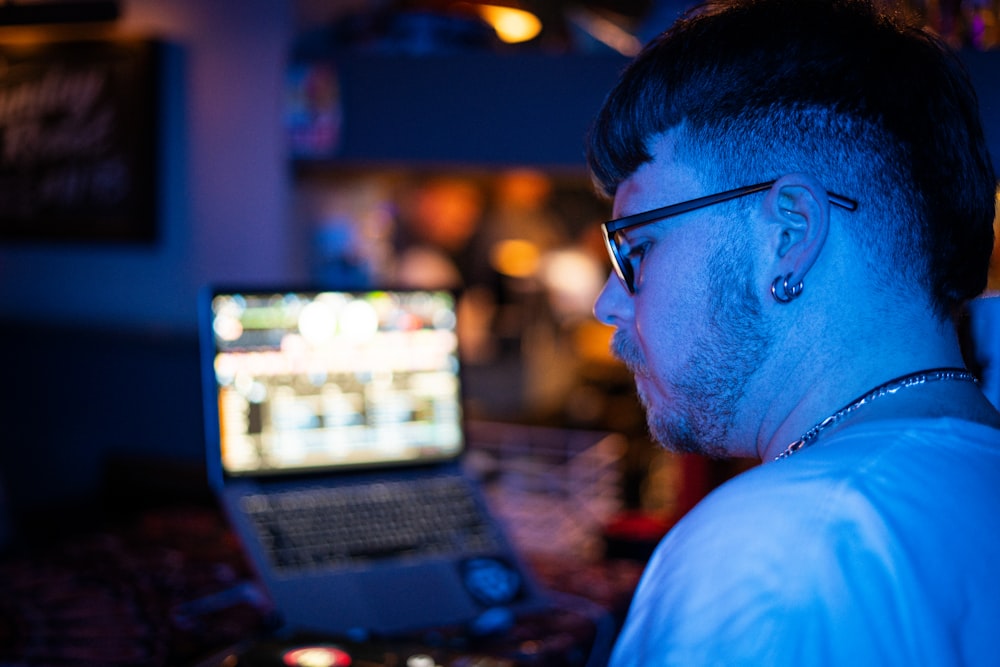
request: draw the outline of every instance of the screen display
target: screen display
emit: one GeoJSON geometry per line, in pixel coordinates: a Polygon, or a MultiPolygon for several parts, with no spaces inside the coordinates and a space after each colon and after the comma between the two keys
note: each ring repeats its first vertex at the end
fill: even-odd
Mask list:
{"type": "Polygon", "coordinates": [[[462,446],[461,403],[454,295],[450,292],[410,291],[331,292],[217,293],[212,297],[211,316],[222,462],[228,474],[293,471],[442,459],[458,454],[462,446]]]}

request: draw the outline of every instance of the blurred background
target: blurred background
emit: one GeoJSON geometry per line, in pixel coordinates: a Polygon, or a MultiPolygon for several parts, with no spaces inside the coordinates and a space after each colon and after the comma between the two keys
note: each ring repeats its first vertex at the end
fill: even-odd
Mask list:
{"type": "MultiPolygon", "coordinates": [[[[620,466],[622,506],[671,519],[739,467],[661,453],[649,443],[629,375],[607,354],[608,331],[589,314],[608,269],[597,225],[609,216],[609,204],[595,196],[585,167],[582,142],[594,113],[628,59],[690,4],[682,0],[589,0],[466,2],[447,0],[123,0],[116,2],[26,0],[0,3],[0,362],[4,371],[0,385],[0,533],[44,530],[53,508],[73,507],[79,515],[104,502],[109,479],[179,494],[175,478],[135,472],[137,461],[190,476],[195,489],[204,454],[197,352],[197,293],[205,284],[345,286],[444,285],[461,288],[469,417],[480,420],[615,432],[627,439],[620,466]]],[[[979,91],[993,153],[1000,156],[1000,3],[995,0],[911,0],[886,4],[914,14],[960,49],[979,91]]]]}
{"type": "MultiPolygon", "coordinates": [[[[462,342],[467,382],[467,413],[487,440],[498,433],[483,423],[616,434],[622,444],[592,465],[613,471],[612,512],[652,522],[623,523],[624,538],[654,539],[710,489],[751,462],[721,463],[663,453],[649,442],[629,374],[608,354],[609,329],[593,321],[590,307],[609,271],[598,225],[610,216],[610,204],[596,197],[584,164],[583,141],[593,115],[629,58],[688,6],[687,0],[498,0],[488,3],[451,0],[26,0],[0,2],[0,478],[0,549],[27,537],[59,535],[109,512],[150,501],[203,501],[205,444],[198,363],[197,296],[205,285],[360,287],[375,285],[450,286],[461,290],[462,342]]],[[[886,5],[913,14],[960,49],[979,93],[992,153],[1000,157],[1000,0],[886,0],[886,5]]],[[[974,326],[965,327],[972,365],[983,371],[999,356],[997,269],[974,326]]],[[[146,529],[208,543],[187,519],[146,525],[146,529]]],[[[0,603],[0,660],[7,618],[22,618],[0,603]]],[[[988,388],[999,401],[995,371],[988,388]]]]}

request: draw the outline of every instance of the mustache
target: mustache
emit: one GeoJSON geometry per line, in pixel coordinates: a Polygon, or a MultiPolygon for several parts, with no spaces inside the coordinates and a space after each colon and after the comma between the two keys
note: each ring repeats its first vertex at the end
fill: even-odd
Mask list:
{"type": "Polygon", "coordinates": [[[625,332],[620,329],[613,334],[610,346],[612,354],[624,363],[630,372],[636,375],[642,375],[646,373],[646,364],[643,355],[638,346],[625,332]]]}

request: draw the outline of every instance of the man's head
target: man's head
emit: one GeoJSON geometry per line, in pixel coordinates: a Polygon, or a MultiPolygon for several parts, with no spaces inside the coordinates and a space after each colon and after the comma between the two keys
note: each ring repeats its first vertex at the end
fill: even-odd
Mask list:
{"type": "Polygon", "coordinates": [[[847,0],[740,0],[728,3],[710,3],[694,11],[646,47],[608,97],[590,135],[589,162],[599,187],[612,197],[621,182],[650,160],[650,140],[669,130],[675,130],[677,154],[702,169],[702,175],[721,190],[769,180],[791,171],[813,174],[828,189],[856,199],[865,214],[851,231],[866,260],[873,286],[924,294],[942,319],[984,288],[992,238],[996,178],[986,149],[975,96],[959,61],[938,41],[898,17],[880,16],[870,3],[847,0]]]}
{"type": "MultiPolygon", "coordinates": [[[[975,95],[958,61],[938,41],[855,0],[741,0],[702,7],[649,44],[610,94],[591,132],[589,158],[597,185],[614,200],[619,218],[695,199],[696,208],[679,216],[625,228],[611,245],[635,275],[627,290],[612,277],[595,309],[601,319],[618,327],[613,346],[634,372],[654,437],[677,449],[731,454],[761,438],[762,420],[788,390],[786,374],[815,366],[818,353],[841,372],[851,371],[848,359],[879,317],[922,318],[941,329],[955,309],[984,288],[992,238],[995,176],[984,141],[975,95]],[[867,318],[831,334],[845,316],[867,318]],[[719,193],[726,201],[702,207],[703,197],[719,193]],[[759,184],[732,198],[724,193],[759,184]]],[[[871,353],[865,373],[878,377],[879,355],[871,353]]]]}

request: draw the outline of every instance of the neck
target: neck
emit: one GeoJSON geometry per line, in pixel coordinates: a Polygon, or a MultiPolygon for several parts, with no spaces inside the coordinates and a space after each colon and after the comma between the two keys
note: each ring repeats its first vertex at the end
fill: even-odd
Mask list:
{"type": "MultiPolygon", "coordinates": [[[[832,432],[842,423],[852,418],[861,411],[867,412],[869,419],[873,412],[872,404],[878,401],[882,404],[897,394],[915,389],[921,389],[933,383],[954,382],[976,383],[977,379],[972,373],[962,367],[946,367],[929,369],[907,374],[890,380],[866,392],[816,424],[796,440],[790,443],[774,460],[786,458],[796,452],[811,445],[825,432],[832,432]]],[[[919,397],[904,404],[898,402],[888,407],[889,412],[897,412],[901,409],[912,416],[929,416],[926,406],[920,405],[927,402],[925,395],[922,401],[919,397]]],[[[949,400],[949,394],[938,398],[934,405],[939,412],[942,399],[949,400]]],[[[962,402],[962,411],[956,414],[964,416],[966,403],[962,402]]],[[[865,414],[861,414],[861,419],[865,419],[865,414]]],[[[883,415],[887,410],[882,410],[883,415]]]]}
{"type": "MultiPolygon", "coordinates": [[[[769,386],[781,388],[773,391],[757,433],[757,455],[764,461],[773,459],[823,421],[892,379],[931,369],[964,366],[956,335],[950,325],[935,326],[930,323],[912,328],[895,326],[890,329],[883,323],[845,332],[840,341],[821,335],[810,339],[800,334],[786,338],[796,354],[787,356],[795,361],[772,369],[769,386]]],[[[850,411],[822,429],[821,438],[827,438],[839,429],[879,419],[948,416],[997,425],[1000,418],[972,382],[947,380],[942,382],[923,382],[890,393],[850,411]]]]}

